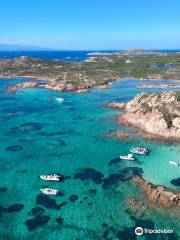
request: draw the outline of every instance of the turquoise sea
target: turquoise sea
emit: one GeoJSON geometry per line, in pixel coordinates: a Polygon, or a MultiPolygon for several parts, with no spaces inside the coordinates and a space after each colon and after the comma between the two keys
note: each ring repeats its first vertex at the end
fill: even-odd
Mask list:
{"type": "Polygon", "coordinates": [[[175,190],[180,190],[180,185],[177,180],[175,185],[171,180],[180,178],[180,168],[169,164],[169,160],[180,160],[180,146],[176,144],[145,141],[140,135],[134,135],[131,140],[126,142],[113,138],[107,137],[106,133],[112,130],[132,131],[116,124],[116,119],[119,114],[118,111],[106,108],[105,104],[110,101],[128,101],[141,91],[134,87],[141,82],[133,80],[123,80],[115,82],[111,89],[105,90],[94,89],[84,94],[78,94],[71,92],[60,93],[43,89],[26,89],[14,95],[8,95],[6,89],[9,84],[28,80],[17,79],[0,79],[0,86],[0,182],[0,240],[113,240],[134,240],[138,239],[157,240],[180,240],[180,212],[178,208],[167,208],[149,203],[141,191],[131,180],[133,176],[137,174],[141,175],[146,179],[156,184],[162,184],[175,190]],[[119,161],[118,157],[129,152],[130,147],[138,145],[147,146],[150,150],[150,154],[145,157],[140,156],[136,162],[119,161]],[[150,229],[172,229],[174,234],[145,234],[141,236],[135,236],[134,229],[138,226],[150,229]],[[64,181],[51,183],[40,180],[39,175],[54,173],[64,174],[64,181]],[[41,194],[40,189],[46,186],[60,190],[61,194],[57,197],[51,197],[41,194]],[[128,202],[129,197],[135,197],[143,203],[135,209],[129,207],[128,202]],[[64,97],[64,102],[60,103],[56,101],[55,97],[64,97]]]}

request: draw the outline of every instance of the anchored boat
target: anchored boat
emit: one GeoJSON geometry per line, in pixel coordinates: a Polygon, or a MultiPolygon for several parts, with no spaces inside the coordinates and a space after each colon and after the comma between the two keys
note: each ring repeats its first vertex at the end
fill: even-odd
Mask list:
{"type": "Polygon", "coordinates": [[[130,152],[141,155],[147,155],[149,151],[147,148],[139,147],[132,147],[130,150],[130,152]]]}
{"type": "Polygon", "coordinates": [[[55,99],[59,102],[63,102],[64,100],[64,98],[62,97],[60,97],[55,99]]]}
{"type": "Polygon", "coordinates": [[[180,163],[178,162],[173,161],[169,161],[169,163],[175,166],[180,166],[180,163]]]}
{"type": "Polygon", "coordinates": [[[55,174],[51,174],[49,175],[42,175],[39,177],[43,180],[52,181],[60,181],[60,180],[62,176],[55,174]]]}
{"type": "Polygon", "coordinates": [[[128,160],[132,161],[136,159],[133,157],[133,154],[127,154],[129,155],[121,156],[119,157],[124,160],[128,160]]]}
{"type": "Polygon", "coordinates": [[[55,189],[45,188],[39,190],[45,194],[50,195],[56,195],[56,197],[59,193],[59,191],[55,189]]]}

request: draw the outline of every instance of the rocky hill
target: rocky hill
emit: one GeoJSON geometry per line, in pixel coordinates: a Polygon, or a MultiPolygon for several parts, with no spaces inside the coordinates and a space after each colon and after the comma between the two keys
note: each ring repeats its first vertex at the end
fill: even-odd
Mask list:
{"type": "Polygon", "coordinates": [[[118,117],[118,123],[126,125],[131,125],[140,129],[147,133],[145,136],[148,138],[156,139],[175,140],[180,140],[180,92],[179,92],[149,93],[144,93],[137,95],[134,99],[127,103],[124,109],[124,113],[118,117]]]}

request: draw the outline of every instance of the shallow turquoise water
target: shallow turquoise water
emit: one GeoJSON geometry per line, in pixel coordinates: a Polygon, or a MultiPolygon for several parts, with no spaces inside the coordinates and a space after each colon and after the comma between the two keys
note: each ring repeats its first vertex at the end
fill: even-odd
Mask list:
{"type": "Polygon", "coordinates": [[[180,156],[180,149],[179,145],[156,143],[145,141],[140,137],[136,137],[128,143],[104,136],[108,131],[118,129],[129,130],[116,124],[116,118],[120,112],[106,108],[105,104],[109,101],[127,101],[141,91],[135,88],[139,81],[119,81],[113,84],[112,88],[108,90],[93,90],[85,94],[65,93],[59,93],[42,89],[26,89],[16,95],[11,96],[4,93],[7,84],[11,84],[22,79],[0,80],[1,93],[0,117],[1,124],[0,133],[0,171],[0,204],[5,208],[15,204],[24,204],[20,211],[10,210],[2,211],[0,221],[0,239],[46,239],[51,240],[58,239],[62,240],[117,239],[178,239],[179,229],[180,229],[179,220],[180,213],[178,208],[166,209],[149,203],[138,187],[130,181],[124,181],[132,172],[141,173],[144,178],[156,184],[161,184],[179,191],[179,186],[172,185],[170,181],[179,177],[180,169],[168,164],[169,160],[178,160],[180,156]],[[120,161],[113,164],[108,164],[112,159],[116,159],[121,154],[126,154],[132,145],[146,145],[151,151],[148,157],[139,157],[137,162],[126,162],[120,161]],[[173,229],[177,236],[159,235],[147,235],[137,238],[134,234],[134,229],[138,224],[148,228],[162,228],[173,229]],[[24,221],[35,218],[29,213],[31,209],[38,206],[44,209],[44,215],[50,218],[46,224],[40,226],[34,221],[38,225],[33,229],[28,229],[24,221]],[[63,191],[64,197],[52,197],[57,203],[49,202],[49,198],[39,202],[40,193],[39,189],[45,185],[63,191]],[[147,208],[141,217],[138,211],[134,212],[128,209],[127,199],[133,195],[144,202],[147,208]],[[57,172],[69,177],[62,182],[58,183],[43,182],[38,176],[46,173],[57,172]],[[56,100],[52,102],[49,98],[63,96],[65,101],[59,104],[56,100]],[[81,180],[77,177],[79,172],[83,167],[86,171],[81,180]],[[73,202],[68,198],[75,194],[77,199],[73,202]],[[55,221],[59,217],[63,218],[62,224],[55,221]],[[84,179],[89,174],[91,179],[84,179]],[[61,202],[64,202],[64,206],[60,207],[61,202]]]}

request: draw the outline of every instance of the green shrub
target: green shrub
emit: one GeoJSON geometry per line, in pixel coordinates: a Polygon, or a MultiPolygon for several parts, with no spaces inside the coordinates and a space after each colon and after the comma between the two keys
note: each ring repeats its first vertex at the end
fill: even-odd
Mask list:
{"type": "Polygon", "coordinates": [[[162,113],[163,117],[167,124],[168,129],[169,128],[172,127],[172,120],[174,117],[175,116],[171,113],[169,111],[165,105],[166,104],[162,104],[162,105],[157,107],[160,112],[162,113]]]}
{"type": "Polygon", "coordinates": [[[152,112],[153,107],[149,106],[149,104],[147,103],[141,103],[141,106],[140,107],[143,113],[145,114],[149,112],[152,112]]]}
{"type": "Polygon", "coordinates": [[[175,93],[175,97],[177,101],[180,101],[180,91],[178,91],[175,93]]]}

